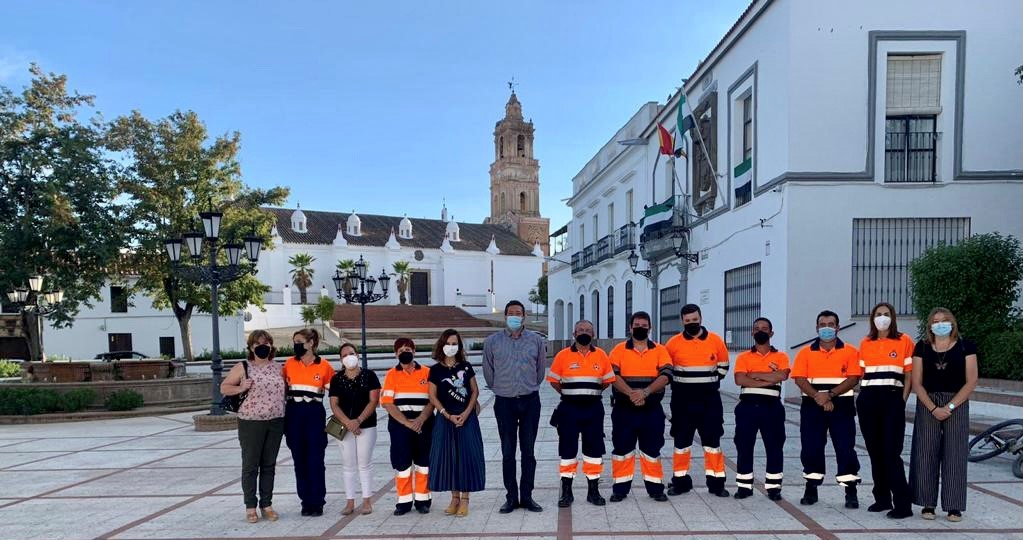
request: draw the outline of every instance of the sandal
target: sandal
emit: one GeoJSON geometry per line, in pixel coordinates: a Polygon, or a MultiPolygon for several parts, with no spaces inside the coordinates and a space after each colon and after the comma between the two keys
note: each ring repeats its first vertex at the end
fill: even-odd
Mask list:
{"type": "Polygon", "coordinates": [[[257,523],[259,520],[259,516],[255,508],[251,509],[246,509],[246,521],[249,523],[257,523]]]}
{"type": "Polygon", "coordinates": [[[460,497],[453,497],[449,505],[444,511],[444,515],[455,515],[458,511],[460,507],[460,497]]]}
{"type": "Polygon", "coordinates": [[[463,496],[457,510],[456,517],[466,517],[469,512],[469,497],[463,496]]]}

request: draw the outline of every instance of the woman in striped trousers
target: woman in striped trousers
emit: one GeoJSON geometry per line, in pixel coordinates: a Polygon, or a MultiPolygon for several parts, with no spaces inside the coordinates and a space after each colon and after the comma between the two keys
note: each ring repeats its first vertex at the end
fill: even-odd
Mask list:
{"type": "Polygon", "coordinates": [[[913,388],[917,397],[917,404],[912,445],[910,480],[914,503],[923,507],[921,516],[925,519],[935,520],[940,478],[942,507],[948,514],[948,521],[959,522],[966,505],[968,440],[969,434],[969,417],[968,400],[977,383],[977,357],[975,344],[960,338],[955,318],[947,308],[936,308],[929,314],[925,340],[918,342],[913,353],[913,388]]]}

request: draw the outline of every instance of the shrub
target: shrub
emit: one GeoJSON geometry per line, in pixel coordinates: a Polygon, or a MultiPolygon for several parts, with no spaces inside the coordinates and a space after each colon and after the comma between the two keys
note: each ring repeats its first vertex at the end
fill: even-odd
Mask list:
{"type": "Polygon", "coordinates": [[[21,364],[8,360],[0,359],[0,378],[4,378],[17,377],[21,375],[21,364]]]}
{"type": "Polygon", "coordinates": [[[105,399],[105,405],[109,411],[126,411],[135,409],[143,406],[143,396],[137,392],[125,389],[113,392],[105,399]]]}
{"type": "Polygon", "coordinates": [[[60,396],[60,409],[66,412],[77,412],[85,409],[95,401],[97,395],[94,390],[86,388],[82,388],[69,391],[60,396]]]}
{"type": "Polygon", "coordinates": [[[4,388],[0,387],[0,414],[7,415],[31,415],[60,411],[60,396],[55,390],[31,388],[20,388],[16,387],[4,388]]]}
{"type": "Polygon", "coordinates": [[[979,356],[978,360],[980,375],[984,377],[1014,380],[1023,380],[1023,327],[991,335],[987,338],[984,356],[979,356]]]}

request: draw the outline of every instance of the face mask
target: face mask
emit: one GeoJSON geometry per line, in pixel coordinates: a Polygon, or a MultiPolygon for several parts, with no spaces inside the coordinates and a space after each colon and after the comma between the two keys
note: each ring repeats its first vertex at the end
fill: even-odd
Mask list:
{"type": "Polygon", "coordinates": [[[271,346],[266,344],[257,345],[257,346],[253,348],[253,353],[256,358],[264,359],[268,358],[271,352],[271,346]]]}
{"type": "Polygon", "coordinates": [[[635,340],[643,341],[647,340],[649,333],[649,329],[644,327],[634,327],[632,330],[632,335],[635,340]]]}
{"type": "Polygon", "coordinates": [[[823,327],[818,329],[818,335],[821,341],[831,341],[837,338],[837,330],[834,328],[827,327],[823,327]]]}
{"type": "Polygon", "coordinates": [[[296,357],[300,357],[304,356],[307,351],[306,347],[304,343],[294,343],[294,352],[296,357]]]}
{"type": "Polygon", "coordinates": [[[342,363],[345,368],[352,369],[359,366],[359,359],[355,354],[351,354],[342,358],[342,363]]]}
{"type": "Polygon", "coordinates": [[[408,351],[404,351],[399,354],[398,358],[401,364],[405,364],[406,365],[412,362],[414,358],[414,353],[408,351]]]}
{"type": "Polygon", "coordinates": [[[455,357],[459,350],[459,346],[457,344],[453,345],[443,345],[443,354],[447,357],[455,357]]]}
{"type": "Polygon", "coordinates": [[[522,322],[523,318],[519,316],[506,316],[506,322],[507,326],[510,330],[515,331],[519,330],[522,326],[522,322]]]}
{"type": "Polygon", "coordinates": [[[890,326],[892,321],[891,317],[883,315],[879,315],[873,319],[875,325],[877,329],[883,331],[888,330],[890,326]]]}
{"type": "Polygon", "coordinates": [[[931,328],[932,332],[937,336],[949,336],[952,331],[952,323],[947,321],[940,322],[932,323],[931,328]]]}
{"type": "Polygon", "coordinates": [[[770,339],[770,333],[762,331],[758,331],[753,334],[754,341],[759,345],[763,345],[768,343],[770,339]]]}
{"type": "Polygon", "coordinates": [[[592,340],[592,336],[584,333],[579,335],[575,337],[575,341],[580,345],[584,346],[588,346],[592,340]]]}
{"type": "Polygon", "coordinates": [[[685,333],[691,336],[697,336],[701,331],[702,325],[699,323],[689,323],[684,325],[685,333]]]}

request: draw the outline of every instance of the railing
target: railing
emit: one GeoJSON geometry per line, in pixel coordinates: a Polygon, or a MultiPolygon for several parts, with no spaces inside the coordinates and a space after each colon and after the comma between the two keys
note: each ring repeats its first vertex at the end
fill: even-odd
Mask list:
{"type": "Polygon", "coordinates": [[[273,305],[280,305],[284,303],[284,293],[281,291],[271,291],[264,294],[264,304],[273,305]]]}
{"type": "Polygon", "coordinates": [[[584,268],[591,266],[595,263],[596,251],[596,244],[591,244],[585,247],[583,253],[583,262],[584,268]]]}
{"type": "Polygon", "coordinates": [[[486,307],[488,294],[472,294],[458,293],[457,300],[460,307],[486,307]]]}
{"type": "Polygon", "coordinates": [[[926,131],[924,132],[889,132],[885,134],[885,181],[891,183],[916,182],[936,182],[936,153],[938,132],[926,131]]]}
{"type": "Polygon", "coordinates": [[[573,274],[577,273],[581,271],[585,268],[583,264],[583,252],[577,252],[572,254],[571,261],[572,272],[573,274]]]}
{"type": "Polygon", "coordinates": [[[633,223],[629,223],[618,229],[615,234],[614,250],[614,254],[620,253],[633,250],[636,246],[635,241],[635,233],[636,225],[633,223]]]}
{"type": "Polygon", "coordinates": [[[594,262],[596,263],[610,258],[613,254],[612,250],[613,244],[613,235],[607,235],[599,239],[596,245],[596,253],[594,262]]]}

